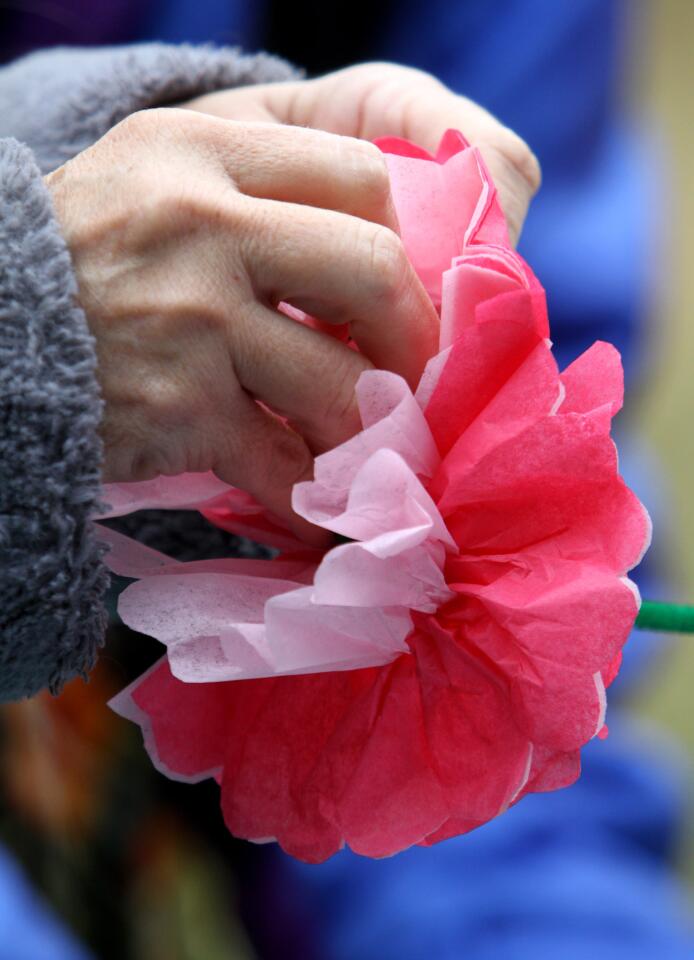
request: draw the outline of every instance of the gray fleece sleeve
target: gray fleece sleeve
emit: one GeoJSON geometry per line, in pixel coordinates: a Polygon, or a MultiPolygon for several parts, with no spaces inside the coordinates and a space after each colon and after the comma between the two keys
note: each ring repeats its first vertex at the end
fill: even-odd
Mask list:
{"type": "Polygon", "coordinates": [[[0,141],[0,700],[29,696],[46,685],[56,691],[67,678],[90,667],[104,632],[103,598],[108,579],[88,519],[98,496],[100,448],[97,432],[101,409],[95,374],[95,353],[82,313],[75,304],[75,287],[69,256],[52,215],[50,199],[30,150],[11,138],[0,141]]]}
{"type": "Polygon", "coordinates": [[[92,144],[117,123],[136,110],[178,103],[213,90],[289,79],[300,74],[284,61],[266,54],[243,55],[239,50],[157,44],[143,44],[126,47],[93,49],[58,49],[29,55],[0,70],[0,138],[12,137],[30,146],[43,173],[50,172],[92,144]]]}
{"type": "Polygon", "coordinates": [[[23,698],[47,687],[56,692],[71,677],[89,671],[105,631],[104,595],[109,581],[89,518],[98,508],[100,448],[98,429],[101,413],[94,345],[76,298],[77,291],[68,251],[59,231],[41,174],[50,171],[95,141],[116,123],[134,110],[181,101],[214,89],[288,78],[293,72],[286,64],[265,55],[248,57],[230,50],[153,45],[98,51],[59,51],[32,55],[0,70],[0,701],[23,698]]]}

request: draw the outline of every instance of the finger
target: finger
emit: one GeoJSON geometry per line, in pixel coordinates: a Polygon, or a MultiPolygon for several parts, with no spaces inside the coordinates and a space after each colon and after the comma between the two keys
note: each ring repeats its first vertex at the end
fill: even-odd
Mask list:
{"type": "Polygon", "coordinates": [[[181,104],[181,108],[191,110],[224,119],[242,121],[255,121],[271,123],[278,123],[278,119],[259,99],[256,92],[257,87],[254,85],[248,88],[241,88],[219,91],[201,96],[181,104]]]}
{"type": "Polygon", "coordinates": [[[412,387],[416,386],[426,361],[435,353],[438,342],[438,316],[425,290],[408,260],[400,239],[387,228],[335,212],[264,200],[256,201],[258,220],[246,266],[257,292],[273,305],[286,301],[329,323],[349,323],[352,336],[365,356],[377,367],[392,370],[402,375],[412,387]]]}
{"type": "Polygon", "coordinates": [[[215,120],[218,150],[226,171],[240,191],[248,196],[289,202],[339,211],[385,226],[397,232],[398,225],[391,194],[387,167],[381,151],[373,144],[354,138],[301,127],[295,127],[274,123],[246,123],[243,137],[230,138],[228,123],[215,120]]]}
{"type": "Polygon", "coordinates": [[[477,146],[482,154],[498,192],[499,200],[507,221],[512,242],[517,243],[532,198],[539,188],[541,177],[539,163],[525,142],[512,131],[498,122],[493,116],[473,102],[442,88],[435,97],[421,96],[413,100],[409,112],[411,132],[408,137],[416,142],[423,142],[432,150],[447,128],[459,129],[473,146],[477,146]]]}
{"type": "Polygon", "coordinates": [[[220,479],[249,493],[269,510],[287,523],[296,536],[314,546],[323,548],[330,539],[329,534],[297,515],[291,508],[291,492],[295,483],[311,479],[313,475],[313,458],[304,440],[293,430],[268,411],[263,409],[249,396],[241,392],[234,400],[232,420],[212,421],[206,426],[214,438],[216,454],[211,467],[220,479]]]}
{"type": "MultiPolygon", "coordinates": [[[[406,137],[434,152],[444,130],[451,128],[460,130],[469,142],[480,149],[498,192],[499,200],[507,221],[512,241],[517,242],[532,198],[539,188],[541,177],[539,163],[525,142],[480,106],[436,83],[419,85],[404,101],[400,127],[385,132],[406,137]]],[[[384,114],[395,120],[397,111],[384,114]]],[[[371,135],[371,130],[367,129],[365,135],[371,135]]]]}
{"type": "Polygon", "coordinates": [[[537,160],[525,142],[479,105],[454,93],[429,74],[414,69],[379,64],[357,66],[304,83],[268,85],[264,87],[263,99],[269,110],[278,116],[291,115],[296,123],[310,123],[337,133],[346,133],[369,140],[389,135],[407,138],[431,151],[435,150],[443,133],[449,128],[459,129],[471,144],[479,147],[495,183],[513,241],[517,241],[530,201],[540,185],[540,168],[537,160]],[[348,104],[340,92],[348,88],[350,92],[348,104]]]}
{"type": "Polygon", "coordinates": [[[103,482],[127,482],[148,480],[160,475],[172,476],[187,472],[202,472],[212,469],[223,481],[247,491],[272,512],[285,521],[297,536],[314,546],[323,546],[330,538],[293,512],[291,505],[291,491],[294,483],[312,478],[313,457],[304,440],[276,417],[259,406],[230,375],[226,390],[212,407],[206,404],[198,415],[191,414],[199,402],[194,390],[184,388],[191,370],[175,371],[175,360],[159,376],[150,374],[142,378],[140,392],[131,385],[118,402],[107,405],[101,433],[104,441],[103,482]]]}
{"type": "Polygon", "coordinates": [[[360,374],[372,366],[366,358],[335,339],[259,305],[255,312],[245,318],[245,324],[236,324],[232,333],[235,373],[243,387],[278,413],[288,418],[304,439],[314,454],[330,449],[354,435],[362,427],[355,397],[355,386],[360,374]]]}

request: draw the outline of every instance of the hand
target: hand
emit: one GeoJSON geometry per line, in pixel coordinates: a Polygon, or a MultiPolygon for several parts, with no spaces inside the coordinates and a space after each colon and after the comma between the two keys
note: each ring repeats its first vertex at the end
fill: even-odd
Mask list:
{"type": "Polygon", "coordinates": [[[472,101],[455,94],[430,75],[415,69],[384,63],[374,63],[355,66],[315,79],[245,87],[206,95],[186,104],[189,108],[232,119],[261,120],[311,127],[342,135],[370,140],[387,135],[403,137],[433,151],[446,128],[458,128],[470,142],[480,148],[497,188],[513,243],[517,242],[529,203],[540,184],[540,169],[537,161],[524,141],[472,101]]]}
{"type": "Polygon", "coordinates": [[[437,341],[438,317],[408,260],[397,234],[385,163],[378,149],[367,142],[299,127],[222,119],[182,110],[166,109],[135,113],[89,149],[45,178],[76,270],[80,299],[96,342],[100,383],[105,400],[103,481],[133,481],[190,471],[213,471],[224,481],[245,489],[307,537],[314,529],[290,511],[292,484],[312,475],[312,454],[342,442],[360,428],[353,390],[360,373],[372,364],[398,371],[414,386],[437,341]],[[284,300],[330,324],[348,323],[361,354],[334,337],[284,316],[275,308],[284,300]]]}

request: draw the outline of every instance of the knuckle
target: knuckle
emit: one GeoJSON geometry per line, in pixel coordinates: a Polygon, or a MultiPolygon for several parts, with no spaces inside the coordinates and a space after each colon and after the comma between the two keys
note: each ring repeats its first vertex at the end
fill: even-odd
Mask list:
{"type": "Polygon", "coordinates": [[[335,424],[345,426],[349,432],[357,432],[359,425],[359,417],[355,391],[356,382],[361,371],[361,366],[356,371],[354,363],[346,363],[341,366],[334,367],[331,372],[331,383],[327,393],[327,401],[322,411],[322,422],[334,428],[335,424]]]}
{"type": "Polygon", "coordinates": [[[153,448],[143,450],[138,450],[133,453],[129,473],[134,482],[140,482],[153,479],[160,475],[166,475],[165,464],[168,459],[161,451],[153,448]]]}
{"type": "Polygon", "coordinates": [[[123,133],[135,133],[148,128],[152,115],[153,111],[139,110],[130,114],[120,121],[114,128],[114,132],[123,133]]]}
{"type": "Polygon", "coordinates": [[[367,276],[363,278],[373,299],[391,301],[397,299],[408,277],[409,265],[403,245],[399,237],[387,227],[378,226],[370,232],[367,268],[367,276]]]}
{"type": "Polygon", "coordinates": [[[187,230],[191,230],[209,219],[210,211],[209,201],[204,192],[189,185],[168,184],[154,195],[155,210],[163,217],[173,220],[187,230]]]}
{"type": "Polygon", "coordinates": [[[313,464],[313,459],[307,446],[297,434],[288,429],[276,432],[269,447],[266,465],[267,477],[270,482],[290,486],[310,476],[313,464]]]}
{"type": "Polygon", "coordinates": [[[187,427],[200,411],[200,405],[194,391],[186,390],[184,385],[172,377],[150,375],[140,387],[139,394],[141,406],[146,413],[147,420],[154,426],[158,434],[162,431],[176,431],[187,427]]]}
{"type": "Polygon", "coordinates": [[[234,238],[245,227],[245,216],[239,197],[231,185],[222,181],[213,184],[209,182],[181,184],[178,180],[168,179],[158,185],[150,184],[148,193],[143,199],[143,206],[157,222],[187,237],[198,235],[200,231],[234,238]]]}
{"type": "Polygon", "coordinates": [[[170,116],[173,112],[164,108],[141,109],[132,113],[119,122],[113,129],[113,134],[128,139],[147,139],[170,127],[170,116]]]}
{"type": "Polygon", "coordinates": [[[361,195],[365,198],[368,203],[381,207],[385,205],[390,196],[390,182],[387,165],[383,153],[375,145],[359,141],[359,145],[354,148],[352,160],[353,175],[361,195]]]}
{"type": "Polygon", "coordinates": [[[421,80],[430,80],[434,79],[430,74],[416,67],[385,60],[375,60],[345,68],[345,73],[350,72],[352,76],[362,77],[380,82],[387,80],[404,81],[421,80]]]}
{"type": "Polygon", "coordinates": [[[141,186],[139,199],[142,225],[147,227],[146,236],[149,241],[152,229],[154,233],[153,239],[167,237],[190,231],[191,227],[199,221],[199,210],[196,200],[190,191],[167,181],[156,184],[146,180],[141,186]]]}
{"type": "Polygon", "coordinates": [[[107,482],[138,482],[150,480],[162,475],[175,475],[188,469],[183,453],[170,439],[152,432],[151,424],[136,419],[127,423],[115,424],[109,423],[102,432],[105,452],[103,474],[107,482]]]}
{"type": "Polygon", "coordinates": [[[268,251],[281,251],[282,256],[289,257],[298,253],[287,248],[285,236],[286,225],[282,214],[274,204],[266,205],[265,201],[247,197],[240,193],[236,199],[234,211],[229,225],[232,230],[239,257],[244,269],[248,275],[253,275],[258,267],[267,260],[268,251]]]}
{"type": "Polygon", "coordinates": [[[149,480],[161,476],[175,476],[195,467],[190,465],[187,457],[183,448],[168,440],[162,439],[158,442],[154,442],[146,448],[138,450],[133,456],[131,470],[133,480],[149,480]]]}

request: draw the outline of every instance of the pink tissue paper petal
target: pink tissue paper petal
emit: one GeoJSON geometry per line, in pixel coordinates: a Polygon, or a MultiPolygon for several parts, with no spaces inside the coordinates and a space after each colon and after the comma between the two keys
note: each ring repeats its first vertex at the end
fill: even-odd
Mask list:
{"type": "Polygon", "coordinates": [[[221,481],[212,472],[206,473],[189,473],[176,476],[160,476],[151,480],[131,483],[113,483],[104,485],[102,498],[109,508],[98,519],[120,516],[142,509],[194,509],[230,490],[229,485],[221,481]]]}
{"type": "Polygon", "coordinates": [[[273,837],[293,856],[319,863],[346,845],[365,856],[384,857],[415,844],[429,845],[479,827],[532,792],[565,788],[580,775],[580,748],[594,736],[606,736],[607,688],[615,676],[641,601],[626,573],[639,561],[650,540],[650,523],[644,508],[620,478],[610,422],[621,406],[623,387],[620,357],[610,345],[597,342],[561,374],[552,355],[544,290],[511,246],[493,184],[478,152],[449,130],[435,156],[403,140],[382,140],[405,247],[441,317],[440,353],[430,360],[414,396],[403,379],[382,370],[363,374],[356,389],[363,429],[356,437],[317,458],[313,480],[294,487],[294,506],[305,518],[352,541],[322,552],[307,550],[249,497],[228,489],[202,511],[213,522],[291,551],[271,561],[217,560],[178,565],[146,548],[130,547],[109,532],[113,568],[140,579],[123,593],[120,606],[124,619],[167,644],[167,656],[115,700],[114,708],[140,725],[152,760],[166,775],[190,780],[213,776],[220,784],[223,816],[233,834],[262,843],[273,837]]]}

